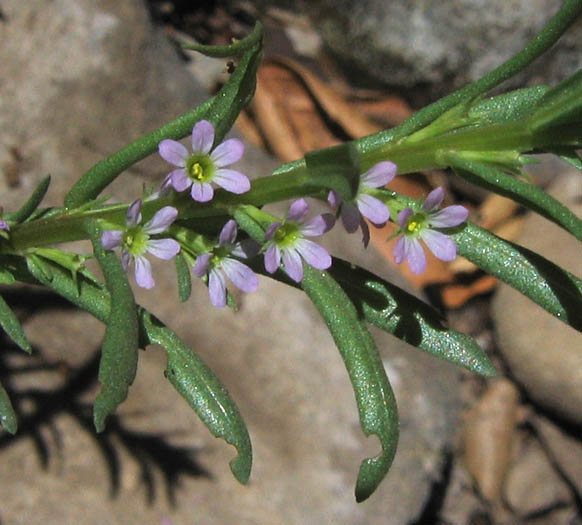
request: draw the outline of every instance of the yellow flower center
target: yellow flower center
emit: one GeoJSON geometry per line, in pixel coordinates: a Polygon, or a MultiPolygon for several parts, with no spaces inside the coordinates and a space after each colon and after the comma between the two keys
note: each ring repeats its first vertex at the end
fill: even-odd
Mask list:
{"type": "Polygon", "coordinates": [[[215,171],[216,169],[209,155],[200,154],[196,154],[189,157],[186,162],[186,172],[190,179],[199,182],[210,182],[214,176],[215,171]]]}

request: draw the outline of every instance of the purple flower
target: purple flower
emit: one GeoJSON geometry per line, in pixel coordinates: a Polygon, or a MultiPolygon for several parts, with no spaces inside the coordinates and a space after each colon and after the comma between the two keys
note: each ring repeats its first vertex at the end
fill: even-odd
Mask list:
{"type": "Polygon", "coordinates": [[[155,284],[152,274],[150,263],[144,255],[149,253],[160,259],[168,260],[174,257],[180,250],[180,245],[176,240],[167,238],[163,239],[150,239],[151,235],[162,233],[174,222],[178,214],[178,210],[170,206],[163,207],[155,213],[152,219],[142,226],[140,224],[142,219],[141,212],[142,200],[138,199],[129,206],[126,218],[126,228],[122,230],[112,230],[104,231],[100,240],[104,249],[109,250],[121,247],[122,252],[121,257],[122,265],[126,272],[133,259],[135,266],[135,278],[138,285],[143,288],[151,289],[155,284]]]}
{"type": "Polygon", "coordinates": [[[374,225],[383,225],[389,218],[389,211],[385,203],[373,196],[369,190],[385,186],[397,175],[397,165],[387,160],[374,165],[370,169],[360,176],[359,186],[353,201],[342,201],[338,193],[333,190],[329,192],[328,201],[333,209],[338,209],[345,229],[349,233],[354,233],[361,226],[364,246],[368,245],[370,238],[369,228],[364,218],[368,219],[374,225]]]}
{"type": "Polygon", "coordinates": [[[284,272],[295,282],[300,282],[303,278],[303,267],[302,258],[313,267],[321,270],[329,268],[332,263],[331,257],[325,249],[312,241],[304,238],[322,235],[333,227],[335,220],[334,216],[330,214],[318,215],[305,224],[305,220],[308,212],[308,205],[304,198],[293,202],[290,207],[287,218],[283,223],[275,222],[268,227],[265,233],[265,238],[268,242],[264,257],[265,267],[268,273],[274,273],[279,267],[282,259],[284,272]]]}
{"type": "Polygon", "coordinates": [[[219,235],[218,246],[211,252],[202,254],[197,257],[193,269],[193,274],[200,278],[207,276],[210,300],[213,306],[220,308],[225,307],[227,298],[226,277],[230,279],[235,286],[244,292],[255,292],[258,288],[258,277],[249,267],[231,256],[246,258],[254,255],[258,250],[255,241],[235,243],[237,232],[236,222],[231,219],[223,227],[219,235]]]}
{"type": "Polygon", "coordinates": [[[399,213],[397,219],[402,235],[398,240],[394,248],[394,260],[399,265],[405,258],[412,272],[416,274],[424,273],[426,266],[426,257],[420,239],[424,242],[436,257],[447,262],[454,260],[457,255],[456,246],[453,240],[443,233],[433,228],[445,228],[457,226],[464,222],[468,216],[468,210],[460,205],[449,206],[438,210],[444,198],[445,193],[443,187],[438,187],[429,193],[422,205],[421,210],[416,212],[410,208],[406,208],[399,213]]]}
{"type": "Polygon", "coordinates": [[[10,228],[8,224],[5,220],[0,219],[0,230],[10,231],[10,228]]]}
{"type": "Polygon", "coordinates": [[[209,121],[201,120],[193,127],[191,139],[192,143],[192,154],[179,142],[168,139],[161,141],[158,149],[161,157],[178,168],[171,172],[167,177],[174,189],[179,192],[191,188],[191,196],[195,201],[204,202],[210,201],[214,194],[212,182],[232,193],[239,194],[247,192],[250,188],[250,181],[244,174],[226,167],[240,160],[244,152],[244,144],[239,139],[228,139],[212,149],[215,135],[214,127],[209,121]]]}

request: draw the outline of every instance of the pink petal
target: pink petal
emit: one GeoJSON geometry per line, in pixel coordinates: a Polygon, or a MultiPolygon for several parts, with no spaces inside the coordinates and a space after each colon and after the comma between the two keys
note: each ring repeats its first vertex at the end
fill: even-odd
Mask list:
{"type": "Polygon", "coordinates": [[[244,193],[250,190],[251,185],[249,179],[243,174],[237,171],[224,168],[221,168],[216,171],[212,180],[215,183],[231,193],[240,194],[244,193]]]}
{"type": "Polygon", "coordinates": [[[200,202],[207,202],[213,199],[214,191],[212,187],[209,183],[193,181],[191,191],[191,195],[194,200],[200,202]]]}
{"type": "Polygon", "coordinates": [[[468,209],[460,205],[451,205],[453,206],[448,206],[439,211],[434,213],[429,216],[429,224],[433,227],[451,227],[456,226],[466,221],[469,214],[468,209]]]}
{"type": "Polygon", "coordinates": [[[239,289],[247,293],[256,291],[259,285],[258,278],[254,272],[246,265],[232,258],[226,258],[222,260],[221,267],[226,275],[233,283],[239,289]]]}
{"type": "Polygon", "coordinates": [[[453,261],[457,257],[456,244],[452,239],[443,233],[429,229],[424,229],[420,235],[421,238],[426,244],[432,253],[438,258],[447,262],[453,261]]]}
{"type": "Polygon", "coordinates": [[[146,258],[142,256],[135,256],[135,278],[138,285],[139,286],[146,289],[150,289],[154,287],[155,283],[152,274],[150,262],[146,258]]]}
{"type": "Polygon", "coordinates": [[[343,202],[341,208],[341,214],[340,214],[345,230],[349,233],[353,233],[357,230],[360,223],[360,213],[355,205],[347,202],[343,202]]]}
{"type": "Polygon", "coordinates": [[[235,221],[231,219],[223,227],[219,235],[219,246],[223,246],[227,245],[234,244],[237,234],[237,226],[235,221]]]}
{"type": "Polygon", "coordinates": [[[389,219],[390,215],[389,211],[385,203],[370,195],[363,193],[357,197],[357,206],[362,215],[373,223],[377,225],[385,223],[389,219]]]}
{"type": "Polygon", "coordinates": [[[339,194],[334,190],[330,190],[328,195],[328,199],[327,199],[330,206],[335,210],[340,206],[341,202],[341,198],[339,194]]]}
{"type": "Polygon", "coordinates": [[[101,237],[101,244],[105,250],[112,250],[120,246],[123,238],[123,231],[111,230],[107,230],[109,231],[104,231],[101,237]]]}
{"type": "Polygon", "coordinates": [[[393,162],[387,161],[377,163],[373,166],[360,177],[360,186],[366,188],[375,188],[384,186],[390,182],[396,176],[397,170],[397,166],[393,162]]]}
{"type": "Polygon", "coordinates": [[[335,223],[335,217],[330,214],[323,214],[315,217],[300,227],[299,230],[301,233],[303,235],[312,237],[321,235],[325,233],[331,229],[335,223]]]}
{"type": "Polygon", "coordinates": [[[178,214],[178,210],[171,206],[165,206],[157,211],[154,215],[151,220],[144,225],[145,232],[149,234],[159,234],[166,230],[175,220],[178,214]]]}
{"type": "Polygon", "coordinates": [[[194,125],[192,132],[192,149],[194,154],[208,154],[212,147],[214,140],[214,127],[208,120],[201,120],[194,125]]]}
{"type": "Polygon", "coordinates": [[[218,308],[223,308],[226,304],[226,284],[224,275],[216,268],[210,271],[208,284],[210,300],[212,305],[218,308]]]}
{"type": "Polygon", "coordinates": [[[300,282],[303,277],[303,264],[301,258],[299,254],[294,248],[283,250],[282,256],[284,268],[285,273],[293,280],[296,282],[300,282]]]}
{"type": "Polygon", "coordinates": [[[146,251],[158,258],[165,260],[171,259],[179,253],[180,249],[180,244],[176,240],[172,239],[150,239],[147,243],[146,251]]]}
{"type": "Polygon", "coordinates": [[[274,234],[281,225],[281,223],[279,222],[272,222],[267,228],[265,232],[265,238],[266,240],[270,240],[272,239],[274,234]]]}
{"type": "Polygon", "coordinates": [[[245,147],[243,142],[237,139],[229,139],[218,145],[211,153],[210,157],[216,167],[221,168],[232,164],[240,160],[243,156],[245,147]]]}
{"type": "Polygon", "coordinates": [[[121,261],[124,271],[127,271],[133,257],[132,256],[127,250],[123,250],[121,256],[121,261]]]}
{"type": "Polygon", "coordinates": [[[410,208],[406,208],[399,212],[397,217],[397,221],[401,228],[405,228],[407,224],[408,220],[414,213],[414,211],[410,208]]]}
{"type": "Polygon", "coordinates": [[[418,239],[414,238],[407,238],[407,252],[406,256],[409,268],[413,273],[418,274],[422,274],[426,269],[426,258],[423,247],[418,239]]]}
{"type": "Polygon", "coordinates": [[[305,199],[301,198],[302,199],[295,200],[290,206],[288,213],[287,219],[291,221],[302,223],[305,219],[309,209],[308,205],[305,199]]]}
{"type": "Polygon", "coordinates": [[[266,271],[271,274],[275,272],[279,267],[281,260],[281,252],[279,248],[276,244],[272,243],[265,252],[264,257],[264,262],[266,271]]]}
{"type": "Polygon", "coordinates": [[[407,248],[407,244],[406,237],[403,235],[398,238],[398,239],[394,247],[393,254],[394,260],[396,264],[401,264],[406,256],[407,248]]]}
{"type": "Polygon", "coordinates": [[[296,242],[295,249],[305,260],[309,265],[317,269],[323,270],[329,268],[332,263],[332,259],[326,249],[314,242],[306,239],[301,239],[296,242]]]}
{"type": "Polygon", "coordinates": [[[185,167],[188,156],[188,152],[185,146],[178,142],[170,139],[165,139],[160,142],[158,148],[158,152],[163,159],[177,167],[185,167]]]}
{"type": "Polygon", "coordinates": [[[171,172],[168,176],[170,180],[172,185],[177,192],[183,191],[190,187],[192,183],[191,179],[187,175],[185,169],[179,169],[171,172]]]}
{"type": "Polygon", "coordinates": [[[134,226],[140,223],[142,219],[141,212],[140,214],[142,203],[141,199],[136,199],[128,208],[126,218],[126,226],[134,226]]]}
{"type": "Polygon", "coordinates": [[[211,253],[205,253],[198,256],[192,269],[193,274],[198,278],[202,278],[208,271],[209,264],[211,259],[212,255],[211,253]]]}
{"type": "Polygon", "coordinates": [[[440,186],[431,191],[426,198],[423,204],[423,208],[425,212],[430,212],[434,210],[440,206],[444,198],[445,194],[444,187],[440,186]]]}

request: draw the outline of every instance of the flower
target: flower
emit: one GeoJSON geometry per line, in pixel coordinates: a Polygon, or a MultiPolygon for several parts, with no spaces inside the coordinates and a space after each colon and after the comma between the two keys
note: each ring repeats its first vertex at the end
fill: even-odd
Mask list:
{"type": "Polygon", "coordinates": [[[149,222],[141,226],[142,217],[140,212],[142,204],[141,199],[137,199],[128,208],[126,219],[126,228],[122,230],[112,230],[104,231],[100,240],[104,249],[109,250],[121,247],[122,251],[121,259],[123,268],[126,272],[133,259],[135,266],[135,278],[138,285],[143,288],[151,289],[155,284],[152,274],[150,262],[146,259],[145,254],[149,253],[160,259],[168,260],[174,257],[180,250],[180,245],[176,240],[167,238],[163,239],[150,239],[151,235],[162,233],[174,222],[178,214],[178,210],[171,206],[166,206],[157,211],[149,222]]]}
{"type": "Polygon", "coordinates": [[[191,139],[192,143],[192,154],[179,142],[168,139],[161,141],[158,148],[161,158],[179,168],[169,173],[167,177],[174,189],[179,192],[191,188],[191,196],[195,201],[208,202],[213,198],[214,192],[211,181],[231,193],[239,194],[247,192],[250,188],[250,181],[244,174],[226,167],[240,160],[244,152],[244,144],[239,139],[228,139],[212,149],[215,135],[214,127],[209,121],[201,120],[193,127],[191,139]]]}
{"type": "Polygon", "coordinates": [[[237,232],[236,222],[231,219],[223,227],[219,235],[218,246],[211,252],[202,254],[198,256],[193,267],[193,274],[202,279],[207,274],[210,300],[213,306],[221,308],[225,306],[227,294],[226,285],[227,276],[237,288],[247,293],[256,291],[259,283],[256,274],[247,266],[229,255],[246,258],[257,252],[255,241],[235,243],[237,232]]]}
{"type": "Polygon", "coordinates": [[[283,223],[273,222],[266,230],[265,237],[268,242],[264,257],[265,268],[269,273],[273,273],[278,269],[282,259],[284,272],[295,282],[300,282],[303,278],[303,269],[302,258],[313,267],[321,270],[329,268],[332,263],[331,257],[325,249],[312,241],[303,238],[318,236],[330,230],[335,222],[334,216],[330,214],[318,215],[305,224],[306,216],[308,212],[308,205],[305,199],[298,199],[291,204],[287,218],[283,223]]]}
{"type": "Polygon", "coordinates": [[[0,230],[10,231],[10,228],[7,222],[1,219],[0,220],[0,230]]]}
{"type": "Polygon", "coordinates": [[[396,176],[397,168],[396,164],[388,161],[384,161],[376,164],[360,176],[359,186],[355,198],[351,201],[342,201],[338,193],[332,189],[329,193],[328,201],[332,208],[338,209],[344,227],[348,233],[354,233],[361,226],[364,246],[367,247],[370,239],[369,227],[365,221],[364,217],[377,226],[386,222],[390,217],[389,211],[385,203],[370,194],[370,189],[381,187],[386,185],[396,176]]]}
{"type": "Polygon", "coordinates": [[[468,211],[464,206],[458,205],[449,206],[438,210],[444,198],[445,193],[443,187],[438,187],[430,192],[423,203],[420,211],[415,211],[410,208],[406,208],[399,213],[397,219],[402,235],[397,241],[393,252],[395,261],[398,265],[406,258],[411,271],[416,274],[424,272],[426,268],[426,258],[420,240],[424,241],[432,253],[438,258],[447,262],[455,259],[457,254],[456,246],[453,240],[443,233],[433,228],[446,228],[456,226],[464,222],[468,216],[468,211]]]}

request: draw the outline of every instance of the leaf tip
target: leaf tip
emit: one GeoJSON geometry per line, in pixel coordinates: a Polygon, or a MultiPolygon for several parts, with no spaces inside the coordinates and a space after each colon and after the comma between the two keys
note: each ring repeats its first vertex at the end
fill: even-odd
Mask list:
{"type": "Polygon", "coordinates": [[[252,454],[248,451],[242,451],[237,454],[237,456],[231,460],[229,464],[231,471],[238,482],[244,485],[248,484],[250,476],[252,463],[252,454]]]}

